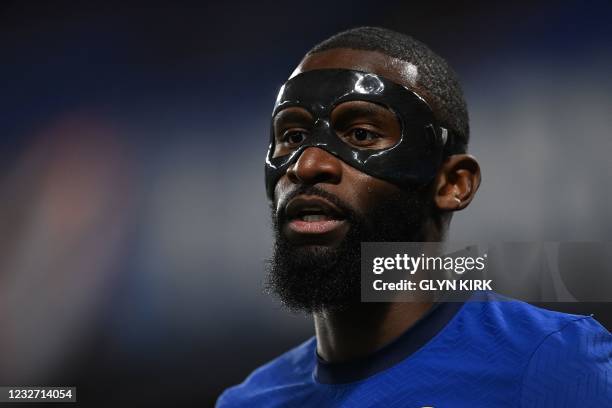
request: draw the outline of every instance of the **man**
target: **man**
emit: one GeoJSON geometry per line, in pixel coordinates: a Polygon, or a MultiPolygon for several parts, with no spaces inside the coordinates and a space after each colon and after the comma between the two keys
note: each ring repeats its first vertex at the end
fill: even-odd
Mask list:
{"type": "Polygon", "coordinates": [[[470,407],[612,406],[611,335],[590,317],[565,314],[539,309],[519,301],[498,301],[498,295],[485,293],[480,301],[436,303],[430,301],[395,303],[360,303],[360,243],[379,241],[444,241],[453,211],[464,209],[472,200],[480,183],[480,168],[475,158],[466,154],[469,132],[467,110],[458,82],[448,64],[423,44],[407,36],[384,29],[364,27],[343,32],[319,44],[306,55],[280,91],[273,112],[270,148],[266,162],[266,186],[271,201],[276,240],[269,276],[270,287],[290,309],[313,313],[316,336],[253,372],[242,384],[226,390],[216,403],[218,407],[293,406],[470,407]]]}

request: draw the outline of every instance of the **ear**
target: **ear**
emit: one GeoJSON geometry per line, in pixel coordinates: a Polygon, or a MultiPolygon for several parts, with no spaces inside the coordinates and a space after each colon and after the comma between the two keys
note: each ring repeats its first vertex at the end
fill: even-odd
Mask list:
{"type": "Polygon", "coordinates": [[[480,167],[475,157],[467,154],[459,154],[450,156],[446,159],[439,169],[435,177],[433,185],[435,189],[434,194],[434,202],[438,209],[442,211],[456,211],[461,210],[469,205],[480,185],[481,179],[480,167]]]}

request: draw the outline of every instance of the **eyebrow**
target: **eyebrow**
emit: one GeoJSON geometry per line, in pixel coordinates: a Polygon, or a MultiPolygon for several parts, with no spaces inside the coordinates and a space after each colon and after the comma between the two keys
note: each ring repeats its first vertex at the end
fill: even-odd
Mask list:
{"type": "Polygon", "coordinates": [[[371,120],[375,119],[375,120],[379,121],[388,117],[396,119],[396,115],[388,108],[382,105],[371,102],[365,104],[361,103],[356,105],[352,104],[348,106],[343,107],[344,103],[339,105],[332,111],[332,115],[337,126],[341,127],[349,122],[358,118],[365,118],[371,120]]]}
{"type": "Polygon", "coordinates": [[[288,108],[280,111],[274,116],[273,121],[275,125],[281,121],[285,123],[296,123],[300,124],[312,120],[312,115],[308,112],[304,110],[299,110],[288,108]]]}

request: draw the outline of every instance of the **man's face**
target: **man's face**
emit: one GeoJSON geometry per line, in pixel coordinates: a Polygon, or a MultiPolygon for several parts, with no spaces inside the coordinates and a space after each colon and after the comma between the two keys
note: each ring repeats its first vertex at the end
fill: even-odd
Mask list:
{"type": "MultiPolygon", "coordinates": [[[[272,212],[276,236],[275,254],[270,264],[270,286],[290,308],[310,311],[341,307],[359,300],[360,243],[366,241],[422,241],[423,220],[428,216],[429,206],[426,189],[401,189],[395,185],[361,172],[323,149],[310,147],[303,151],[295,163],[290,166],[275,186],[272,212]]],[[[381,105],[365,101],[347,101],[336,106],[330,116],[331,125],[342,140],[356,149],[383,149],[395,145],[401,139],[401,128],[395,113],[381,105]]],[[[332,49],[306,57],[294,71],[293,76],[312,70],[325,69],[349,69],[373,73],[415,90],[416,69],[414,65],[376,52],[347,49],[332,49]]],[[[275,146],[274,156],[284,155],[301,144],[313,120],[312,116],[305,108],[291,107],[278,112],[273,119],[275,146]]]]}

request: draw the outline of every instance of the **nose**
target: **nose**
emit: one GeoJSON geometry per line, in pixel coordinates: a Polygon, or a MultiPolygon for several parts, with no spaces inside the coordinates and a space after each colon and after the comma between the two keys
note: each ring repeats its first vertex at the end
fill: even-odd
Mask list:
{"type": "Polygon", "coordinates": [[[292,183],[313,185],[319,183],[327,183],[336,184],[340,183],[342,175],[342,165],[339,159],[330,153],[320,148],[314,147],[309,147],[304,150],[295,163],[288,168],[286,173],[289,179],[292,183]]]}

